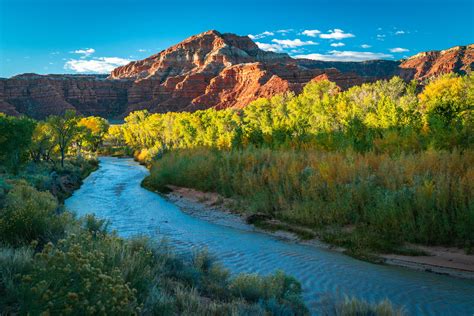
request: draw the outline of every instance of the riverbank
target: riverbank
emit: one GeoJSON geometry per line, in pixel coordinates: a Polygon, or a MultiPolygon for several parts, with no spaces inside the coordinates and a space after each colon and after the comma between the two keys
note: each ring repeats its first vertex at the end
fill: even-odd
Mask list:
{"type": "MultiPolygon", "coordinates": [[[[199,216],[204,209],[211,211],[236,215],[239,217],[226,217],[225,225],[233,226],[245,224],[252,224],[255,229],[285,240],[330,249],[339,252],[350,254],[346,248],[331,245],[322,241],[317,237],[318,233],[307,228],[287,224],[277,220],[255,215],[245,215],[245,212],[239,211],[237,202],[229,198],[225,198],[214,192],[205,192],[189,188],[167,185],[168,193],[163,193],[166,198],[176,204],[185,211],[193,215],[199,216]]],[[[414,256],[399,254],[370,254],[371,262],[398,266],[421,271],[443,274],[459,278],[474,279],[474,255],[468,255],[462,249],[449,247],[410,245],[409,249],[421,254],[414,256]]]]}
{"type": "MultiPolygon", "coordinates": [[[[206,252],[179,254],[166,244],[154,242],[146,237],[120,238],[116,232],[110,232],[107,220],[95,217],[90,210],[79,219],[63,205],[64,198],[71,195],[82,184],[82,180],[98,167],[97,161],[67,161],[61,169],[50,169],[48,165],[31,165],[17,175],[0,174],[0,309],[7,314],[60,314],[77,315],[110,313],[124,315],[174,314],[178,315],[243,314],[280,314],[284,311],[296,315],[309,315],[308,310],[301,298],[301,287],[297,280],[281,272],[277,272],[263,276],[250,274],[231,275],[206,252]]],[[[102,204],[101,209],[108,208],[102,204]]]]}
{"type": "Polygon", "coordinates": [[[47,191],[57,198],[58,202],[61,204],[77,190],[82,184],[84,179],[99,168],[99,163],[97,159],[76,159],[67,159],[63,168],[50,162],[31,162],[24,166],[18,174],[5,173],[1,173],[0,177],[5,184],[14,184],[20,181],[24,181],[38,190],[43,191],[47,191]]]}
{"type": "Polygon", "coordinates": [[[224,267],[234,276],[244,273],[251,273],[260,276],[272,274],[278,270],[296,278],[301,283],[303,300],[313,314],[322,314],[322,303],[345,301],[344,296],[355,297],[359,300],[373,304],[389,299],[396,309],[404,306],[407,314],[431,314],[445,313],[468,314],[472,313],[472,305],[470,299],[474,293],[474,284],[471,280],[458,279],[431,273],[421,273],[408,269],[370,264],[330,250],[292,242],[257,231],[240,219],[226,226],[227,219],[237,217],[223,212],[209,211],[204,206],[202,211],[196,212],[201,216],[193,216],[160,195],[145,189],[140,184],[149,173],[147,169],[131,159],[122,159],[103,157],[100,161],[100,169],[89,177],[78,191],[66,201],[66,207],[80,216],[93,213],[99,218],[110,220],[109,230],[116,230],[118,235],[126,240],[138,236],[148,236],[152,240],[160,240],[164,238],[177,255],[181,254],[190,259],[187,253],[206,250],[224,267]],[[240,225],[238,229],[231,227],[240,225]]]}

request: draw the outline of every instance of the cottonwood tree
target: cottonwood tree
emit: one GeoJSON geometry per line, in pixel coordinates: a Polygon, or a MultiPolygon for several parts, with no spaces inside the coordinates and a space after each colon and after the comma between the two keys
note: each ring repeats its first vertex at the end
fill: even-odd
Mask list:
{"type": "Polygon", "coordinates": [[[109,128],[109,124],[107,120],[103,118],[99,117],[90,116],[79,119],[78,126],[83,129],[79,136],[79,140],[82,146],[91,151],[97,151],[98,147],[102,144],[103,139],[109,128]]]}
{"type": "Polygon", "coordinates": [[[61,167],[64,167],[64,162],[65,156],[73,139],[79,131],[78,123],[80,118],[77,116],[75,111],[71,110],[67,110],[62,116],[52,116],[48,117],[47,121],[55,137],[56,143],[59,149],[61,157],[61,167]]]}
{"type": "Polygon", "coordinates": [[[16,118],[18,117],[7,116],[0,113],[0,163],[11,169],[16,173],[21,163],[25,161],[30,143],[31,143],[31,137],[36,123],[31,119],[24,117],[16,118]]]}
{"type": "Polygon", "coordinates": [[[56,146],[56,142],[54,138],[53,132],[49,124],[45,122],[38,122],[33,132],[31,139],[31,143],[29,148],[31,159],[35,162],[39,162],[40,160],[47,161],[51,161],[51,154],[56,146]]]}

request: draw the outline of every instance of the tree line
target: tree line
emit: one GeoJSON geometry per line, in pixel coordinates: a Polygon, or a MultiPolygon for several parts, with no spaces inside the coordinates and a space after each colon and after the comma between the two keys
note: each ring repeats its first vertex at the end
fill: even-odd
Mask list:
{"type": "Polygon", "coordinates": [[[0,113],[0,164],[6,167],[8,170],[17,171],[20,166],[27,161],[31,161],[38,162],[43,161],[58,164],[63,168],[65,159],[68,154],[72,154],[81,155],[88,152],[95,152],[102,142],[102,140],[109,127],[109,123],[105,119],[98,117],[81,117],[77,115],[75,111],[68,110],[62,116],[51,116],[43,121],[37,121],[27,117],[16,117],[10,116],[0,113]]]}
{"type": "Polygon", "coordinates": [[[343,92],[331,81],[312,82],[306,85],[300,94],[289,93],[256,100],[243,109],[205,110],[194,112],[151,114],[146,111],[132,112],[125,120],[125,124],[110,130],[108,138],[117,143],[121,142],[139,151],[142,159],[150,159],[169,149],[201,147],[215,147],[220,149],[241,148],[249,146],[276,148],[312,148],[332,151],[350,149],[360,152],[372,151],[393,153],[421,151],[430,148],[440,149],[467,148],[473,144],[474,75],[461,76],[449,74],[428,81],[420,93],[417,82],[406,82],[397,77],[353,87],[343,92]]]}

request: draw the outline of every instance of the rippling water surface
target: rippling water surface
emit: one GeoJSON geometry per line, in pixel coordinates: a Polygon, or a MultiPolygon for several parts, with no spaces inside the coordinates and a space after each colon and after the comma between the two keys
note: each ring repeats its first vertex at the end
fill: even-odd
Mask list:
{"type": "Polygon", "coordinates": [[[412,271],[407,269],[373,264],[356,260],[341,254],[311,246],[300,245],[257,232],[247,225],[227,226],[220,224],[218,220],[200,218],[184,213],[180,208],[156,194],[143,189],[139,184],[148,173],[147,169],[130,159],[123,159],[106,157],[100,159],[100,168],[86,179],[82,187],[73,194],[66,202],[66,206],[81,216],[88,213],[94,213],[99,217],[109,219],[112,227],[122,236],[148,235],[156,239],[166,238],[169,242],[182,251],[205,248],[218,257],[223,264],[233,272],[253,272],[267,274],[279,269],[296,277],[302,284],[304,291],[304,297],[309,307],[316,313],[318,309],[318,302],[323,295],[342,293],[365,299],[372,302],[387,298],[397,305],[404,305],[410,314],[439,315],[474,315],[474,281],[458,279],[429,273],[412,271]]]}

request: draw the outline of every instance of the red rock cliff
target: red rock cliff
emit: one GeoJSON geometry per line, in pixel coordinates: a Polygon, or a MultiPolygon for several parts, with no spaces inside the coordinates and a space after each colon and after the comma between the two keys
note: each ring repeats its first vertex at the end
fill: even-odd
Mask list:
{"type": "Polygon", "coordinates": [[[210,31],[191,37],[178,44],[145,59],[133,62],[113,70],[109,77],[84,75],[43,75],[27,74],[0,80],[0,111],[12,114],[24,113],[40,118],[50,114],[56,114],[70,108],[86,115],[99,115],[109,118],[126,116],[130,111],[145,109],[155,112],[178,111],[193,111],[198,109],[213,108],[221,109],[231,107],[240,108],[260,97],[265,97],[291,90],[298,91],[309,81],[327,79],[333,81],[343,89],[365,82],[398,75],[406,79],[422,79],[452,71],[462,73],[472,71],[474,59],[474,45],[455,47],[447,50],[421,53],[403,61],[392,61],[386,60],[362,62],[326,62],[292,58],[285,54],[262,51],[249,37],[210,31]]]}

